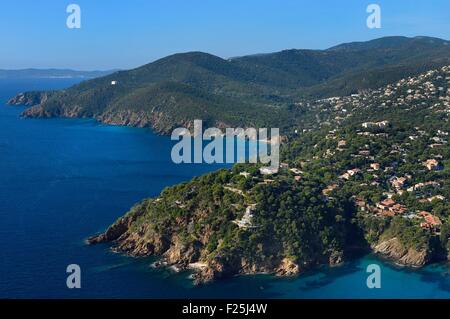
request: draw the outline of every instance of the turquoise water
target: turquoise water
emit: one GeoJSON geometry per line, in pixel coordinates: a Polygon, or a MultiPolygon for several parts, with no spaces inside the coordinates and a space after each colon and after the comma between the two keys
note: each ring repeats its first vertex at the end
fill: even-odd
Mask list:
{"type": "Polygon", "coordinates": [[[450,298],[450,280],[448,265],[441,264],[416,271],[395,268],[370,256],[335,268],[324,267],[294,279],[281,279],[270,276],[243,276],[201,287],[192,287],[187,273],[173,274],[166,270],[154,270],[149,267],[151,259],[135,259],[111,253],[106,245],[87,247],[83,242],[85,238],[104,229],[136,202],[145,197],[157,195],[163,188],[220,167],[205,164],[175,165],[170,160],[171,142],[169,138],[158,136],[146,130],[102,125],[93,121],[61,119],[41,120],[20,119],[19,115],[23,108],[3,106],[7,98],[22,90],[58,88],[75,83],[70,80],[8,81],[0,80],[0,298],[60,297],[65,298],[82,297],[91,298],[167,298],[171,297],[212,298],[270,298],[450,298]],[[372,263],[381,264],[381,289],[368,289],[366,285],[366,266],[372,263]],[[66,284],[66,266],[73,263],[81,265],[81,289],[67,289],[66,284]]]}

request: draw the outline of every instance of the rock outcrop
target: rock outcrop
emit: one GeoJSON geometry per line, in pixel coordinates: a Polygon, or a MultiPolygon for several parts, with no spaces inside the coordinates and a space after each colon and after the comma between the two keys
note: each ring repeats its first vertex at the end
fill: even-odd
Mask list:
{"type": "Polygon", "coordinates": [[[402,244],[398,238],[394,237],[386,240],[382,240],[375,245],[374,244],[373,250],[374,252],[383,256],[391,260],[400,265],[412,267],[421,267],[429,263],[432,259],[432,255],[430,251],[427,247],[421,249],[417,249],[412,247],[406,247],[402,244]]]}
{"type": "Polygon", "coordinates": [[[293,276],[299,274],[300,270],[300,269],[299,265],[290,259],[288,258],[284,258],[276,270],[276,274],[279,276],[293,276]]]}
{"type": "Polygon", "coordinates": [[[51,92],[27,92],[25,93],[20,93],[8,100],[7,104],[9,105],[22,106],[33,106],[38,105],[45,102],[51,94],[51,92]]]}
{"type": "MultiPolygon", "coordinates": [[[[207,283],[214,280],[240,274],[256,274],[260,273],[273,274],[280,276],[290,276],[297,275],[301,270],[299,265],[290,258],[264,258],[264,251],[273,251],[274,248],[267,248],[260,244],[256,247],[257,251],[255,255],[247,255],[239,249],[233,252],[228,251],[218,252],[212,256],[208,246],[214,233],[210,225],[205,225],[201,232],[201,236],[197,236],[197,240],[186,240],[182,234],[183,230],[191,228],[192,221],[181,217],[174,220],[174,224],[163,223],[160,227],[155,226],[156,222],[141,222],[141,218],[151,218],[146,215],[147,209],[159,202],[149,200],[135,205],[132,210],[109,227],[105,232],[87,239],[87,244],[111,243],[113,251],[136,257],[157,256],[162,259],[157,264],[182,270],[193,269],[195,273],[193,274],[194,284],[200,284],[207,283]]],[[[205,217],[203,211],[198,211],[196,217],[200,219],[205,217]]]]}

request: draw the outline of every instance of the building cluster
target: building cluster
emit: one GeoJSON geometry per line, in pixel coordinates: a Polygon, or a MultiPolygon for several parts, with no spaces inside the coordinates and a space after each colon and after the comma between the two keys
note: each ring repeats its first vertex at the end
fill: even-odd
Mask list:
{"type": "MultiPolygon", "coordinates": [[[[319,110],[318,118],[323,116],[328,119],[322,121],[321,126],[329,124],[334,124],[338,125],[347,119],[355,115],[358,111],[363,112],[368,109],[379,108],[382,115],[382,109],[391,108],[409,109],[424,108],[429,108],[438,113],[442,112],[448,114],[450,113],[450,66],[445,66],[439,69],[430,71],[420,75],[399,80],[398,82],[375,90],[364,90],[359,93],[341,97],[332,97],[318,100],[314,102],[299,102],[295,104],[299,107],[319,110]]],[[[361,123],[361,127],[369,131],[359,133],[362,135],[371,135],[375,136],[378,134],[370,131],[376,129],[383,129],[389,126],[389,121],[381,119],[379,121],[367,122],[361,123]]],[[[378,133],[379,136],[387,133],[378,133]]],[[[308,131],[308,129],[303,129],[303,131],[308,131]]]]}
{"type": "MultiPolygon", "coordinates": [[[[339,134],[339,127],[342,121],[362,113],[367,109],[380,109],[379,116],[375,121],[362,122],[356,130],[356,134],[360,136],[369,137],[371,141],[384,141],[394,133],[395,126],[387,118],[382,119],[383,110],[397,107],[406,110],[411,110],[416,108],[425,109],[438,113],[450,113],[450,65],[437,70],[430,71],[415,77],[400,80],[395,84],[387,86],[381,89],[363,92],[345,97],[334,97],[317,101],[318,106],[310,106],[320,108],[329,113],[330,122],[337,125],[325,135],[326,140],[336,140],[336,148],[327,148],[323,154],[323,158],[330,158],[335,155],[353,158],[360,158],[361,165],[355,165],[341,172],[337,181],[329,184],[322,192],[324,196],[329,197],[336,188],[349,181],[355,182],[354,185],[367,186],[380,186],[384,191],[384,199],[376,203],[369,204],[362,198],[355,199],[355,205],[362,211],[381,218],[399,216],[416,220],[420,227],[438,233],[442,223],[438,216],[424,210],[414,210],[401,203],[396,202],[395,195],[401,195],[406,192],[412,193],[418,203],[426,204],[436,201],[447,201],[444,196],[436,194],[444,181],[434,180],[432,173],[444,169],[448,155],[445,148],[448,143],[449,132],[441,129],[433,130],[417,127],[413,128],[414,133],[406,137],[404,142],[397,141],[391,145],[387,152],[380,154],[372,150],[369,145],[358,148],[352,147],[351,141],[339,134]],[[407,154],[417,145],[424,145],[432,150],[429,158],[420,160],[407,154]],[[417,183],[414,176],[418,171],[429,172],[427,180],[417,183]],[[409,163],[415,168],[408,174],[397,169],[403,163],[409,163]],[[385,163],[388,157],[392,158],[390,164],[385,163]],[[350,150],[352,154],[340,153],[350,150]]],[[[315,156],[320,159],[320,154],[315,156]]]]}
{"type": "Polygon", "coordinates": [[[357,208],[361,211],[380,217],[388,217],[401,216],[404,218],[412,219],[416,219],[420,227],[428,230],[435,233],[439,233],[442,223],[439,217],[430,213],[431,212],[423,211],[412,212],[404,205],[400,204],[389,198],[381,201],[374,206],[368,204],[364,199],[360,198],[356,198],[354,201],[357,208]]]}

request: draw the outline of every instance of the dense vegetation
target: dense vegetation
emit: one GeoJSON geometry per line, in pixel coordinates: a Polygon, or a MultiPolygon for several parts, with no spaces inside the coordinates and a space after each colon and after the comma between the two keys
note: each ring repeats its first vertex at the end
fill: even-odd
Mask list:
{"type": "Polygon", "coordinates": [[[174,55],[136,69],[81,83],[66,90],[48,93],[26,93],[12,103],[40,101],[40,105],[25,112],[30,116],[71,116],[94,117],[110,123],[145,126],[149,125],[161,132],[168,132],[175,125],[186,125],[195,118],[203,119],[207,125],[230,126],[279,126],[285,138],[281,151],[282,165],[276,174],[263,175],[258,165],[244,164],[195,178],[189,182],[167,188],[156,198],[144,200],[102,234],[90,239],[90,243],[114,241],[116,250],[137,256],[162,255],[169,264],[184,267],[193,264],[203,263],[200,281],[207,281],[222,275],[263,272],[292,274],[321,263],[338,264],[356,250],[369,249],[383,253],[406,265],[419,266],[448,256],[450,233],[450,122],[450,47],[447,41],[430,38],[386,38],[363,43],[344,44],[324,51],[288,50],[277,53],[242,57],[226,60],[203,53],[191,53],[174,55]],[[327,97],[337,93],[345,96],[327,97]]]}
{"type": "Polygon", "coordinates": [[[25,116],[42,117],[62,116],[93,117],[108,123],[153,127],[157,132],[168,133],[172,129],[195,119],[201,119],[215,126],[256,126],[277,127],[288,130],[304,114],[292,106],[300,99],[349,94],[394,82],[405,76],[417,74],[431,68],[450,64],[450,46],[447,41],[433,38],[419,37],[415,38],[389,37],[362,43],[345,44],[325,50],[286,50],[281,52],[240,57],[227,60],[206,53],[194,52],[173,55],[132,70],[119,72],[100,78],[83,82],[68,89],[58,92],[31,111],[26,112],[25,116]],[[116,85],[111,85],[112,81],[116,81],[116,85]]]}
{"type": "Polygon", "coordinates": [[[113,237],[97,237],[93,242],[116,240],[118,250],[137,255],[161,254],[171,263],[184,267],[194,262],[206,263],[208,271],[202,271],[201,281],[206,281],[224,274],[267,272],[287,274],[322,263],[339,263],[356,251],[373,249],[394,257],[397,262],[417,266],[446,257],[450,248],[450,145],[448,116],[450,112],[450,66],[413,76],[381,88],[350,96],[332,98],[296,104],[305,116],[288,134],[288,140],[282,146],[283,165],[275,175],[262,175],[257,164],[237,164],[230,170],[223,170],[195,178],[191,181],[165,189],[158,198],[146,200],[130,211],[126,220],[120,219],[111,229],[121,228],[121,232],[113,237]],[[425,165],[430,160],[437,165],[431,168],[425,165]],[[315,123],[305,119],[315,118],[315,123]]]}

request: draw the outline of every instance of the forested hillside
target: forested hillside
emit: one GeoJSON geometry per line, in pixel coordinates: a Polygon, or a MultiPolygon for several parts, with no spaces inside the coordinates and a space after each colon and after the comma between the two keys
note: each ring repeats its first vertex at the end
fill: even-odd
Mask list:
{"type": "Polygon", "coordinates": [[[161,133],[169,133],[173,128],[181,125],[190,126],[194,119],[202,119],[209,126],[278,127],[283,130],[293,126],[303,113],[291,107],[300,101],[313,98],[352,94],[391,83],[404,77],[417,74],[436,67],[450,64],[450,43],[441,39],[422,37],[411,38],[389,37],[366,42],[345,44],[325,50],[285,50],[280,52],[240,57],[227,60],[207,53],[193,52],[172,55],[135,69],[117,72],[107,76],[83,82],[67,89],[54,92],[30,92],[16,96],[8,103],[34,105],[34,107],[24,112],[24,117],[91,117],[110,124],[150,127],[161,133]]]}

